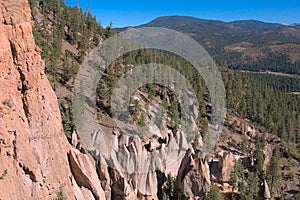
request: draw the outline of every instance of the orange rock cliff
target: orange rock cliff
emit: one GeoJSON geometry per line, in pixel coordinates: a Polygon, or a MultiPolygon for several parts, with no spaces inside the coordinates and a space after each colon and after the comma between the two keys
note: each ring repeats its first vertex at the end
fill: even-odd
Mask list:
{"type": "Polygon", "coordinates": [[[70,147],[63,132],[57,100],[55,95],[44,72],[44,64],[40,54],[40,49],[36,46],[32,32],[31,17],[31,13],[27,0],[1,0],[0,5],[0,120],[0,175],[6,171],[0,182],[0,199],[53,199],[60,187],[69,200],[74,198],[71,180],[72,175],[68,162],[67,153],[70,147]]]}

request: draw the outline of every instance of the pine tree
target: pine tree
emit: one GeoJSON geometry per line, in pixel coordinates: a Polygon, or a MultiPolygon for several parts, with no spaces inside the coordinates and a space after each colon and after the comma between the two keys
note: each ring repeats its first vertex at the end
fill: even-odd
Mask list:
{"type": "Polygon", "coordinates": [[[265,160],[263,151],[264,151],[266,144],[265,136],[263,134],[260,138],[257,134],[256,139],[256,143],[255,154],[254,154],[256,161],[256,169],[258,173],[261,178],[264,176],[264,169],[263,171],[264,160],[265,160]]]}
{"type": "Polygon", "coordinates": [[[246,189],[242,187],[244,187],[244,167],[241,161],[239,160],[235,160],[234,170],[232,171],[231,176],[232,193],[232,198],[234,198],[233,194],[234,190],[238,189],[241,190],[242,188],[242,190],[246,189]]]}
{"type": "Polygon", "coordinates": [[[250,172],[247,180],[248,184],[248,189],[246,193],[246,199],[249,200],[255,200],[258,192],[259,187],[258,187],[259,185],[257,173],[253,172],[250,172]]]}
{"type": "Polygon", "coordinates": [[[171,196],[172,198],[174,191],[174,179],[171,173],[169,173],[167,177],[167,188],[166,192],[170,198],[171,196]]]}
{"type": "Polygon", "coordinates": [[[280,159],[280,151],[278,147],[275,147],[275,150],[274,148],[272,156],[267,172],[267,180],[270,187],[270,190],[271,194],[276,194],[278,187],[279,189],[281,177],[280,159]]]}
{"type": "Polygon", "coordinates": [[[179,124],[179,118],[178,105],[176,101],[174,101],[171,103],[170,110],[170,115],[172,120],[174,124],[173,123],[173,128],[174,132],[177,132],[179,124]]]}
{"type": "Polygon", "coordinates": [[[237,125],[237,121],[235,120],[232,124],[232,129],[233,133],[236,133],[237,125]]]}
{"type": "Polygon", "coordinates": [[[145,119],[142,113],[141,112],[141,107],[139,102],[136,98],[133,102],[133,103],[129,108],[129,113],[131,114],[133,121],[142,126],[146,125],[145,124],[145,119]]]}
{"type": "Polygon", "coordinates": [[[241,145],[241,150],[243,154],[246,154],[248,151],[247,152],[248,148],[248,143],[249,143],[247,138],[245,137],[244,137],[242,142],[241,145]]]}
{"type": "Polygon", "coordinates": [[[209,200],[224,200],[224,197],[216,186],[212,184],[211,187],[210,191],[207,198],[209,200]]]}
{"type": "Polygon", "coordinates": [[[63,64],[62,68],[63,66],[62,76],[61,74],[62,83],[64,84],[70,79],[72,75],[72,71],[69,60],[70,58],[70,54],[67,52],[66,51],[63,63],[63,64]]]}

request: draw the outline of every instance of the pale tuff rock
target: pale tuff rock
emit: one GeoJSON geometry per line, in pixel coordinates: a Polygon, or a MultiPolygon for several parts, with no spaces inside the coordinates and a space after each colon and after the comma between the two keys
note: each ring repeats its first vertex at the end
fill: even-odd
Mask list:
{"type": "Polygon", "coordinates": [[[177,194],[175,196],[179,199],[205,199],[206,195],[209,191],[211,182],[210,181],[210,175],[209,168],[206,162],[202,159],[195,155],[192,150],[187,150],[187,151],[181,163],[178,174],[175,181],[175,190],[177,194]]]}
{"type": "Polygon", "coordinates": [[[267,200],[271,199],[271,195],[269,187],[266,180],[264,180],[264,181],[260,186],[260,190],[257,197],[258,200],[267,200]]]}
{"type": "Polygon", "coordinates": [[[103,190],[99,179],[96,170],[96,165],[94,160],[92,156],[88,154],[84,154],[80,153],[77,149],[71,149],[69,153],[70,167],[76,181],[80,187],[89,188],[92,192],[95,199],[105,199],[105,194],[103,190]]]}
{"type": "Polygon", "coordinates": [[[271,195],[269,187],[266,180],[264,180],[264,198],[266,199],[270,199],[271,197],[271,195]]]}

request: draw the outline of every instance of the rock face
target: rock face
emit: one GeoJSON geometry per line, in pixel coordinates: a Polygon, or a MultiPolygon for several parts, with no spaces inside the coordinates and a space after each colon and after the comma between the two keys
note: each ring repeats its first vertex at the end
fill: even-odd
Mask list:
{"type": "Polygon", "coordinates": [[[73,187],[76,187],[76,182],[72,183],[72,176],[68,161],[67,153],[69,150],[69,145],[63,131],[56,97],[44,72],[44,64],[41,58],[39,49],[35,44],[31,26],[31,13],[27,0],[1,0],[0,5],[0,82],[1,87],[0,92],[0,174],[7,169],[7,173],[0,182],[0,199],[54,199],[60,187],[67,199],[74,199],[73,187]]]}
{"type": "MultiPolygon", "coordinates": [[[[103,161],[100,165],[101,173],[99,177],[107,183],[110,182],[111,186],[111,199],[134,199],[138,196],[153,199],[157,199],[157,193],[158,183],[156,169],[158,154],[149,154],[153,151],[156,151],[160,143],[154,138],[149,138],[145,141],[141,140],[138,136],[121,134],[116,139],[117,146],[112,150],[112,156],[107,158],[103,155],[98,155],[99,159],[103,161]],[[114,163],[116,168],[110,168],[106,171],[105,166],[107,162],[114,163]]],[[[99,138],[101,133],[97,132],[95,138],[99,138]]],[[[95,140],[95,145],[97,141],[101,142],[101,140],[95,140]]],[[[103,188],[107,188],[106,184],[103,188]]]]}
{"type": "Polygon", "coordinates": [[[96,165],[94,160],[92,156],[88,154],[85,154],[81,153],[76,149],[72,149],[69,153],[69,157],[71,169],[72,172],[76,181],[81,188],[82,192],[84,192],[87,188],[90,189],[96,199],[105,199],[105,194],[102,188],[100,180],[95,169],[96,169],[96,165]]]}
{"type": "Polygon", "coordinates": [[[207,164],[204,160],[199,158],[197,155],[193,154],[192,150],[188,150],[185,155],[181,163],[178,174],[175,181],[175,187],[176,195],[177,199],[205,199],[206,195],[210,190],[210,175],[209,168],[207,164]]]}
{"type": "Polygon", "coordinates": [[[218,161],[219,159],[218,166],[218,173],[217,178],[219,182],[228,182],[230,181],[231,173],[232,172],[234,168],[235,160],[234,155],[230,152],[223,152],[223,151],[218,154],[218,161]]]}

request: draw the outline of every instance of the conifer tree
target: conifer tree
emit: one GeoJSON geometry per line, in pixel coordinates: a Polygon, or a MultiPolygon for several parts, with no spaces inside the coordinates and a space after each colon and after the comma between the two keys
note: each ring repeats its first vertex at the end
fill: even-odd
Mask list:
{"type": "Polygon", "coordinates": [[[273,194],[276,194],[278,187],[279,189],[281,177],[280,159],[280,151],[278,147],[274,147],[276,148],[273,151],[273,152],[270,163],[268,167],[267,174],[267,180],[270,187],[271,196],[273,194]]]}

